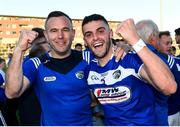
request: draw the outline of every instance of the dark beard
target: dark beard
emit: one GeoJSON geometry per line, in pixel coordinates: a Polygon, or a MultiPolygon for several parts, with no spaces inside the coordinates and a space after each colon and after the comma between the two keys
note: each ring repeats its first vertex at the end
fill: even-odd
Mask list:
{"type": "Polygon", "coordinates": [[[101,59],[105,57],[108,53],[110,49],[110,48],[112,45],[111,39],[107,42],[109,42],[107,48],[106,47],[106,52],[101,56],[96,56],[98,55],[94,54],[97,59],[101,59]]]}

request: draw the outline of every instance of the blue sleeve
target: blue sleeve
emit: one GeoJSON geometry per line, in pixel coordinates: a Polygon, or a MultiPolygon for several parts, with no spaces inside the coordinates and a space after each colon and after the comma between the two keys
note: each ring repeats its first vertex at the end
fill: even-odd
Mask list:
{"type": "Polygon", "coordinates": [[[37,59],[39,58],[34,58],[30,59],[23,63],[23,72],[24,76],[28,78],[30,82],[31,85],[35,80],[36,76],[37,78],[36,74],[37,76],[37,71],[38,67],[35,61],[39,60],[37,59]]]}
{"type": "Polygon", "coordinates": [[[180,58],[176,57],[174,58],[175,60],[176,67],[178,72],[180,72],[180,58]]]}
{"type": "Polygon", "coordinates": [[[171,69],[174,65],[175,60],[174,59],[172,56],[160,53],[161,52],[155,52],[156,55],[160,57],[163,62],[171,69]]]}
{"type": "Polygon", "coordinates": [[[126,65],[124,66],[129,66],[131,68],[135,69],[135,72],[138,73],[140,69],[143,64],[142,60],[141,60],[137,54],[132,53],[128,53],[125,57],[125,59],[127,59],[126,65]]]}
{"type": "Polygon", "coordinates": [[[0,86],[3,85],[4,81],[4,80],[1,74],[0,75],[0,86]]]}
{"type": "Polygon", "coordinates": [[[87,49],[83,51],[82,52],[83,60],[85,60],[89,65],[91,61],[95,59],[95,57],[92,52],[91,50],[87,49]]]}
{"type": "Polygon", "coordinates": [[[162,53],[157,50],[151,45],[147,44],[149,45],[147,45],[149,49],[159,57],[160,57],[160,58],[171,70],[172,66],[174,66],[174,61],[172,56],[162,53]]]}
{"type": "Polygon", "coordinates": [[[178,67],[180,72],[180,67],[178,66],[180,63],[180,58],[179,61],[177,57],[169,56],[171,55],[166,55],[158,54],[158,55],[161,59],[162,60],[165,62],[172,72],[177,71],[178,71],[178,67]]]}
{"type": "Polygon", "coordinates": [[[0,87],[0,102],[3,103],[5,102],[7,98],[6,99],[5,90],[4,89],[0,87]]]}
{"type": "Polygon", "coordinates": [[[179,60],[176,56],[174,59],[175,61],[171,69],[171,71],[173,74],[178,85],[179,88],[180,86],[180,58],[179,60]]]}

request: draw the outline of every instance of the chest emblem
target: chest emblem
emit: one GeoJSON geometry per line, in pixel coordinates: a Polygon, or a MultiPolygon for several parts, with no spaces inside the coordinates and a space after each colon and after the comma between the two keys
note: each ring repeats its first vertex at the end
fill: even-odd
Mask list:
{"type": "Polygon", "coordinates": [[[116,79],[120,78],[121,74],[121,71],[119,70],[117,70],[112,74],[114,79],[116,79]]]}
{"type": "Polygon", "coordinates": [[[82,71],[77,71],[79,72],[75,72],[77,73],[75,74],[78,79],[83,79],[84,77],[84,72],[82,71]]]}

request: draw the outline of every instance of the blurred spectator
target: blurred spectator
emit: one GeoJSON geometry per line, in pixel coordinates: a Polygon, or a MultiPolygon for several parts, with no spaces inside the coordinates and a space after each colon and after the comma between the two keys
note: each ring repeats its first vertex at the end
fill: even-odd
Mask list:
{"type": "Polygon", "coordinates": [[[2,86],[5,81],[5,72],[4,71],[6,67],[6,64],[5,59],[0,58],[0,86],[2,86]]]}
{"type": "Polygon", "coordinates": [[[80,43],[76,43],[75,48],[75,50],[80,51],[82,51],[83,47],[82,49],[82,44],[80,43]]]}
{"type": "Polygon", "coordinates": [[[93,117],[93,126],[104,126],[104,113],[102,107],[102,106],[94,95],[93,93],[92,95],[91,98],[92,96],[92,101],[91,105],[93,117]]]}
{"type": "MultiPolygon", "coordinates": [[[[16,118],[16,113],[15,115],[14,109],[16,109],[16,104],[14,104],[12,106],[12,102],[14,103],[14,101],[11,101],[10,100],[6,98],[4,89],[4,85],[3,85],[5,82],[5,72],[3,71],[6,67],[6,63],[4,59],[0,58],[0,86],[1,84],[0,90],[1,98],[0,96],[1,108],[0,106],[2,113],[3,116],[4,114],[5,119],[3,118],[1,118],[5,120],[2,120],[4,124],[6,120],[7,125],[18,125],[18,122],[16,118]]],[[[8,56],[9,58],[8,64],[9,63],[10,63],[12,55],[10,52],[8,56]]]]}
{"type": "Polygon", "coordinates": [[[8,60],[7,65],[9,65],[11,61],[12,57],[12,55],[14,54],[10,53],[8,55],[8,60]]]}
{"type": "MultiPolygon", "coordinates": [[[[179,50],[180,48],[180,28],[177,28],[175,31],[175,37],[176,43],[178,44],[179,50]]],[[[180,57],[180,54],[177,56],[180,57]]]]}
{"type": "Polygon", "coordinates": [[[162,31],[160,32],[159,33],[159,51],[166,54],[170,54],[171,47],[172,43],[172,39],[169,31],[162,31]]]}
{"type": "Polygon", "coordinates": [[[5,92],[4,89],[5,75],[4,68],[5,70],[6,64],[5,59],[0,58],[0,109],[2,109],[2,107],[3,107],[6,100],[5,92]]]}
{"type": "Polygon", "coordinates": [[[104,113],[102,107],[103,106],[99,103],[94,107],[92,108],[93,118],[93,126],[104,126],[104,113]]]}
{"type": "Polygon", "coordinates": [[[170,53],[171,55],[175,56],[176,52],[176,47],[175,46],[171,46],[170,53]]]}

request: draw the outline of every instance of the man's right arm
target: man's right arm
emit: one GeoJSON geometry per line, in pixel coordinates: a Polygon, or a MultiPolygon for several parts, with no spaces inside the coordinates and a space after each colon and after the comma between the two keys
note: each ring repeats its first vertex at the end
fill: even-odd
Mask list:
{"type": "Polygon", "coordinates": [[[15,98],[20,96],[28,87],[30,83],[28,79],[24,76],[23,75],[23,71],[22,67],[24,55],[25,51],[29,48],[33,40],[36,38],[37,34],[36,32],[25,30],[24,29],[21,33],[18,43],[14,51],[12,59],[7,71],[6,75],[5,92],[5,93],[8,98],[15,98]]]}
{"type": "Polygon", "coordinates": [[[23,54],[20,50],[19,51],[17,47],[14,51],[13,57],[11,63],[8,68],[6,75],[6,79],[5,90],[6,95],[8,98],[12,98],[19,97],[28,86],[29,82],[23,75],[22,67],[23,59],[23,55],[24,53],[23,54]]]}

